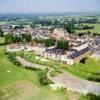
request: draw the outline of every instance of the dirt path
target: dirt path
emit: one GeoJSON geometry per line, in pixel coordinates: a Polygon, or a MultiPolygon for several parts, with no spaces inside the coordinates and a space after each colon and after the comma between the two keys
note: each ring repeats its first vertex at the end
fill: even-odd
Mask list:
{"type": "Polygon", "coordinates": [[[52,78],[52,81],[56,84],[62,84],[66,86],[67,88],[67,89],[78,92],[86,94],[87,93],[89,93],[100,94],[100,83],[92,82],[78,78],[67,72],[63,72],[65,73],[60,74],[57,76],[52,78]]]}
{"type": "MultiPolygon", "coordinates": [[[[50,69],[49,67],[49,70],[47,74],[47,77],[56,84],[61,84],[67,87],[67,89],[78,92],[86,94],[87,93],[89,93],[100,94],[100,83],[92,82],[78,78],[79,77],[74,76],[71,74],[67,72],[63,72],[63,73],[58,75],[55,77],[51,77],[50,74],[53,69],[53,68],[50,69]]],[[[30,66],[35,68],[44,69],[48,67],[41,65],[32,63],[20,57],[17,57],[17,60],[21,62],[24,66],[30,66]]]]}
{"type": "Polygon", "coordinates": [[[22,64],[22,65],[34,68],[39,69],[45,69],[46,67],[47,66],[36,64],[32,63],[26,60],[25,59],[18,56],[18,57],[15,58],[22,64]]]}

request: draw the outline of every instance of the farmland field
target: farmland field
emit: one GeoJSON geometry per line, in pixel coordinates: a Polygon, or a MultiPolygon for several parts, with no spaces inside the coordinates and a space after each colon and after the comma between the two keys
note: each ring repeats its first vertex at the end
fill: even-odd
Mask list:
{"type": "Polygon", "coordinates": [[[91,77],[100,78],[100,60],[98,60],[98,61],[94,59],[89,58],[87,59],[86,60],[85,64],[80,64],[82,63],[74,65],[67,68],[67,72],[68,71],[74,75],[84,79],[89,79],[91,77]]]}
{"type": "Polygon", "coordinates": [[[0,25],[3,25],[8,23],[5,21],[0,21],[0,25]]]}
{"type": "Polygon", "coordinates": [[[93,33],[93,32],[96,33],[100,34],[100,24],[82,24],[85,25],[94,26],[94,29],[84,30],[76,30],[76,33],[87,32],[89,31],[93,33]]]}

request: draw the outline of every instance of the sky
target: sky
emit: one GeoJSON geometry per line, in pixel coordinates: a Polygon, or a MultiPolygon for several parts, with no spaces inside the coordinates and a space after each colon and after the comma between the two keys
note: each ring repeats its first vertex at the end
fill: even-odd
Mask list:
{"type": "Polygon", "coordinates": [[[51,12],[49,13],[54,12],[83,12],[96,11],[100,11],[100,0],[0,0],[0,13],[47,13],[51,12]]]}

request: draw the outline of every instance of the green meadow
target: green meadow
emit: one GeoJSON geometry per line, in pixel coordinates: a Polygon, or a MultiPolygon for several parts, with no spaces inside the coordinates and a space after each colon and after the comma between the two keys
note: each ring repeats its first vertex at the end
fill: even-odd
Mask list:
{"type": "Polygon", "coordinates": [[[66,94],[65,94],[61,91],[53,91],[48,85],[46,86],[40,86],[39,80],[38,71],[33,70],[29,70],[15,65],[12,65],[14,64],[10,62],[5,54],[5,45],[2,43],[4,43],[4,39],[0,37],[0,100],[68,100],[67,98],[72,96],[71,93],[77,96],[78,94],[79,96],[79,94],[72,92],[66,92],[66,94]]]}
{"type": "Polygon", "coordinates": [[[84,24],[82,25],[94,26],[94,29],[84,30],[76,30],[76,33],[87,32],[89,31],[93,33],[97,33],[100,34],[100,24],[96,23],[98,24],[84,24]]]}

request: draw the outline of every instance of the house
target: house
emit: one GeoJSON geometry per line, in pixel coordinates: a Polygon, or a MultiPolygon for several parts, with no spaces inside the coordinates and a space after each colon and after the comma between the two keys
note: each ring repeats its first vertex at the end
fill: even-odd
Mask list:
{"type": "Polygon", "coordinates": [[[83,59],[89,55],[90,55],[90,51],[91,52],[89,47],[85,47],[87,48],[82,49],[79,51],[75,52],[67,57],[67,64],[74,65],[72,64],[78,63],[83,59]]]}
{"type": "Polygon", "coordinates": [[[86,42],[79,42],[76,44],[74,44],[72,48],[78,51],[79,51],[87,47],[88,47],[88,43],[86,42]]]}
{"type": "Polygon", "coordinates": [[[56,48],[47,48],[44,53],[44,57],[49,59],[61,61],[63,54],[64,56],[64,51],[56,48]]]}
{"type": "Polygon", "coordinates": [[[7,46],[6,48],[8,52],[13,52],[20,51],[25,49],[25,46],[20,44],[14,43],[12,44],[7,46]]]}
{"type": "Polygon", "coordinates": [[[31,33],[33,40],[34,38],[43,39],[48,39],[49,37],[49,30],[40,29],[36,28],[34,28],[31,33]]]}
{"type": "Polygon", "coordinates": [[[76,63],[80,63],[79,62],[90,54],[90,48],[89,48],[87,43],[82,43],[78,45],[71,49],[65,51],[65,50],[58,49],[55,47],[50,47],[46,49],[44,53],[44,57],[50,59],[59,61],[72,65],[76,63]]]}

